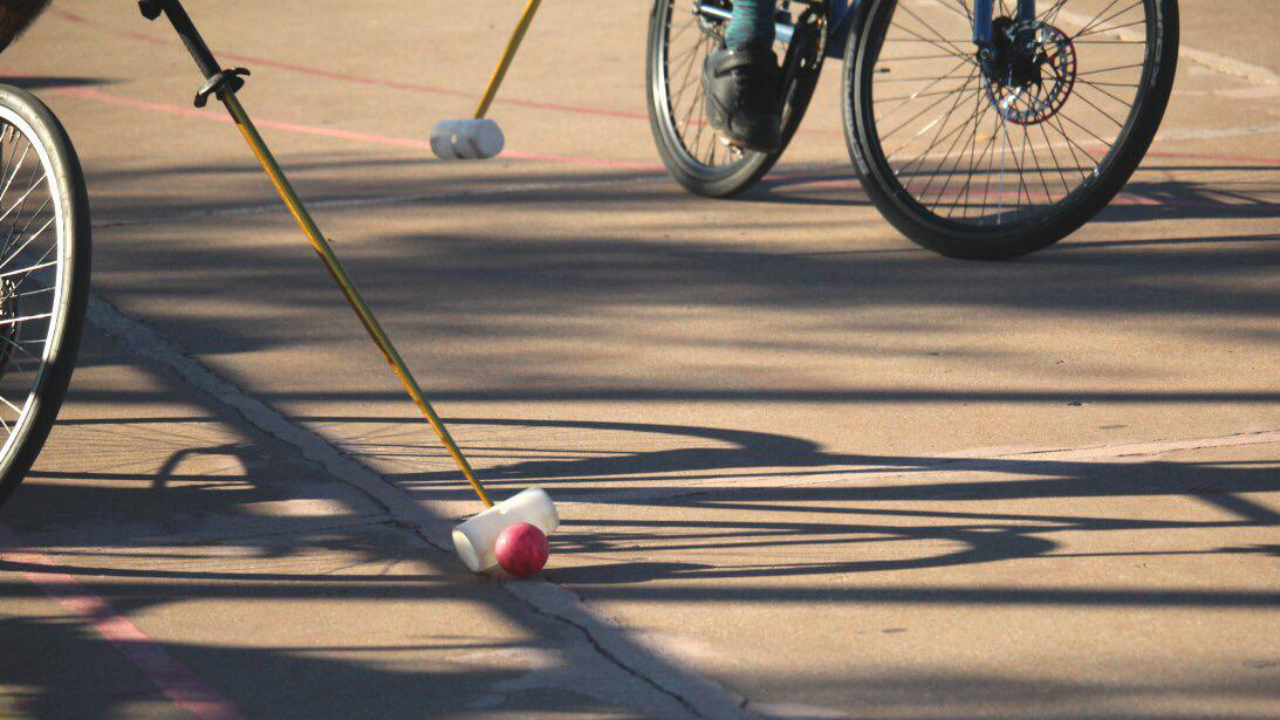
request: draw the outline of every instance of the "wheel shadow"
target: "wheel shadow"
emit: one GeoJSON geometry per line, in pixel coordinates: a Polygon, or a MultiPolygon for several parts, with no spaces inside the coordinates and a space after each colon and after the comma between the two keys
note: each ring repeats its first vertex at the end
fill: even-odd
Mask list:
{"type": "MultiPolygon", "coordinates": [[[[622,422],[452,418],[448,421],[469,457],[478,458],[482,480],[499,499],[533,484],[545,488],[561,502],[594,504],[602,518],[579,522],[569,517],[553,539],[555,554],[605,559],[617,554],[626,560],[551,570],[547,577],[573,585],[629,585],[664,580],[812,577],[921,569],[1059,556],[1066,536],[1098,538],[1135,531],[1197,532],[1280,526],[1280,514],[1250,498],[1274,491],[1277,462],[1112,462],[1045,459],[1034,454],[1024,457],[956,458],[831,452],[801,437],[717,428],[622,422]],[[1009,502],[1099,498],[1188,498],[1217,510],[1227,519],[1193,520],[1012,513],[1001,509],[1009,502]],[[635,557],[690,554],[723,553],[725,563],[713,565],[671,560],[638,561],[635,557]],[[668,517],[646,520],[627,511],[629,507],[668,517]],[[759,552],[775,559],[765,567],[750,561],[759,552]],[[821,559],[779,562],[778,556],[821,559]],[[628,434],[640,449],[628,451],[628,434]]],[[[420,423],[410,420],[327,416],[306,418],[306,422],[340,430],[344,450],[383,468],[403,457],[425,457],[440,470],[385,473],[423,503],[464,500],[468,496],[442,452],[422,442],[420,423]]],[[[1171,554],[1267,554],[1274,551],[1263,545],[1240,547],[1225,543],[1171,554]]],[[[1116,554],[1146,554],[1117,547],[1116,554]]]]}
{"type": "MultiPolygon", "coordinates": [[[[978,458],[878,455],[831,452],[804,438],[732,429],[622,422],[449,418],[465,453],[475,458],[483,480],[498,499],[534,484],[548,489],[559,501],[600,505],[603,518],[580,522],[570,517],[554,539],[557,554],[595,556],[624,550],[628,554],[724,551],[746,557],[762,550],[785,550],[801,557],[816,548],[847,546],[864,556],[869,545],[894,544],[895,558],[783,563],[741,568],[665,562],[578,567],[553,571],[552,579],[584,584],[640,583],[661,578],[768,578],[896,571],[1050,556],[1061,548],[1058,536],[1139,531],[1169,532],[1280,526],[1280,514],[1250,498],[1276,490],[1274,462],[1110,462],[1042,459],[1038,455],[978,458]],[[1223,511],[1224,519],[1194,520],[1016,513],[991,509],[1015,501],[1134,498],[1190,498],[1223,511]],[[617,518],[630,508],[669,508],[669,519],[617,518]],[[591,437],[608,435],[610,450],[594,450],[591,437]],[[906,543],[930,550],[916,555],[900,550],[906,543]],[[554,446],[566,433],[578,436],[571,445],[554,446]],[[626,436],[633,436],[641,450],[627,451],[626,436]],[[672,442],[685,447],[651,449],[672,442]]],[[[190,512],[224,518],[265,501],[299,497],[296,490],[277,466],[264,473],[261,451],[254,441],[172,450],[154,473],[34,471],[23,501],[45,506],[75,503],[88,525],[112,518],[112,507],[128,506],[135,521],[162,526],[178,506],[191,533],[190,512]],[[234,476],[179,471],[194,458],[231,458],[248,473],[234,476]],[[69,489],[39,484],[45,478],[78,481],[69,489]]],[[[442,467],[443,452],[422,443],[420,422],[393,418],[328,416],[302,418],[309,424],[377,427],[373,444],[381,451],[442,470],[384,474],[423,503],[454,501],[467,495],[454,470],[442,467]]],[[[114,428],[117,435],[134,433],[155,443],[155,425],[182,426],[175,418],[135,418],[126,420],[71,420],[59,422],[61,428],[114,428]]],[[[233,573],[82,570],[93,575],[200,580],[235,580],[233,573]]],[[[300,549],[289,544],[289,535],[309,536],[308,521],[280,520],[288,531],[261,548],[262,557],[284,557],[300,549]]],[[[1277,554],[1274,544],[1242,547],[1203,547],[1183,554],[1277,554]]],[[[348,540],[314,547],[380,553],[379,549],[348,540]]],[[[362,461],[382,466],[381,459],[347,443],[343,449],[362,461]]],[[[26,520],[26,532],[40,533],[39,518],[26,520]]],[[[318,530],[332,523],[316,519],[318,530]]]]}
{"type": "MultiPolygon", "coordinates": [[[[1096,217],[1098,221],[1130,223],[1158,220],[1231,219],[1268,219],[1280,217],[1280,166],[1255,164],[1225,165],[1176,165],[1162,164],[1141,168],[1116,199],[1096,217]],[[1152,180],[1147,178],[1172,173],[1197,174],[1197,180],[1152,180]],[[1199,179],[1222,175],[1222,181],[1199,179]]],[[[809,170],[768,178],[740,197],[748,201],[794,205],[863,207],[870,203],[856,176],[845,173],[826,173],[809,170]]]]}
{"type": "Polygon", "coordinates": [[[52,76],[12,75],[0,73],[0,84],[5,84],[29,91],[54,90],[71,88],[100,87],[114,84],[118,81],[103,78],[81,77],[52,76]]]}

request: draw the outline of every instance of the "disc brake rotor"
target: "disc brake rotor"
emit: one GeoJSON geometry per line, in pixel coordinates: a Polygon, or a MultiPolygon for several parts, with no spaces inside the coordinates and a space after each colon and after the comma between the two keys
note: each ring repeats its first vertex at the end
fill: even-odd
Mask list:
{"type": "Polygon", "coordinates": [[[1071,96],[1077,76],[1078,62],[1075,46],[1070,37],[1054,26],[1041,22],[1014,25],[1006,20],[1003,24],[997,21],[997,42],[1004,60],[995,71],[986,74],[986,89],[988,98],[997,112],[1007,121],[1026,126],[1043,123],[1056,115],[1071,96]]]}

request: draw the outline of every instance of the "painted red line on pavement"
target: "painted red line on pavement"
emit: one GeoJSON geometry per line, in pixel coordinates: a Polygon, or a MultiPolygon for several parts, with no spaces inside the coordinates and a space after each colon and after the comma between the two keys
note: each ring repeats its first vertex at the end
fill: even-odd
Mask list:
{"type": "Polygon", "coordinates": [[[1189,207],[1190,205],[1184,201],[1163,202],[1155,198],[1129,193],[1123,191],[1113,199],[1112,204],[1138,205],[1141,206],[1166,206],[1189,207]]]}
{"type": "MultiPolygon", "coordinates": [[[[215,110],[200,110],[193,108],[139,100],[90,88],[64,88],[55,92],[89,100],[117,105],[163,114],[227,124],[234,122],[230,117],[215,110]]],[[[254,119],[255,124],[260,127],[308,135],[347,140],[371,144],[420,150],[430,152],[430,143],[426,141],[279,121],[254,119]]],[[[657,172],[663,170],[662,166],[635,162],[512,151],[504,151],[503,157],[515,159],[649,172],[657,172]]]]}
{"type": "MultiPolygon", "coordinates": [[[[274,60],[268,58],[218,51],[223,57],[273,68],[360,85],[470,99],[473,95],[454,90],[427,85],[360,76],[274,60]]],[[[554,104],[514,98],[496,98],[496,103],[565,113],[648,121],[647,114],[554,104]]],[[[1264,165],[1270,164],[1280,166],[1280,158],[1270,157],[1167,152],[1150,151],[1148,157],[1172,159],[1196,159],[1220,162],[1235,162],[1264,165]]],[[[86,25],[117,36],[154,44],[167,44],[165,40],[146,34],[112,28],[75,13],[62,10],[52,10],[51,14],[73,23],[86,25]]],[[[828,135],[843,135],[843,131],[811,130],[807,132],[828,135]]]]}
{"type": "MultiPolygon", "coordinates": [[[[73,23],[86,25],[103,29],[107,29],[101,24],[93,21],[88,18],[78,14],[63,10],[56,9],[50,11],[50,15],[56,16],[73,23]]],[[[110,32],[118,35],[124,37],[153,44],[166,44],[161,39],[140,33],[121,30],[111,29],[110,32]]]]}
{"type": "MultiPolygon", "coordinates": [[[[232,124],[231,118],[217,111],[204,111],[187,107],[144,101],[86,88],[67,88],[56,92],[95,101],[129,107],[152,112],[227,124],[232,124]]],[[[429,142],[382,135],[268,120],[255,120],[260,127],[302,134],[380,145],[430,151],[429,142]]],[[[524,160],[656,173],[666,171],[662,165],[535,153],[512,152],[504,152],[504,157],[524,160]]],[[[772,186],[802,187],[812,189],[857,189],[861,187],[858,180],[846,178],[826,179],[811,179],[782,175],[766,182],[772,186]]],[[[1112,205],[1138,205],[1151,206],[1221,208],[1225,204],[1167,201],[1123,192],[1113,201],[1112,205]]],[[[1270,203],[1258,203],[1266,207],[1270,203]]]]}
{"type": "Polygon", "coordinates": [[[8,526],[0,525],[0,548],[7,547],[12,549],[0,549],[0,561],[27,566],[38,566],[47,570],[23,570],[22,575],[58,604],[69,614],[80,619],[141,670],[163,695],[180,708],[203,720],[246,720],[233,704],[184,665],[171,657],[160,644],[150,638],[128,619],[116,613],[105,600],[91,592],[69,574],[58,572],[56,563],[44,555],[20,548],[21,542],[8,526]]]}
{"type": "MultiPolygon", "coordinates": [[[[360,76],[274,60],[267,58],[218,50],[214,53],[225,59],[242,62],[355,84],[428,94],[468,99],[476,99],[473,94],[436,86],[360,76]]],[[[649,120],[646,114],[632,112],[561,105],[514,98],[499,98],[494,103],[557,112],[631,120],[649,120]]],[[[107,27],[81,15],[55,9],[52,13],[70,22],[91,26],[118,36],[155,44],[168,44],[163,40],[149,35],[107,27]]]]}
{"type": "MultiPolygon", "coordinates": [[[[134,108],[156,113],[230,124],[232,118],[215,111],[203,111],[188,107],[144,101],[89,88],[65,88],[55,92],[89,100],[134,108]]],[[[424,151],[430,151],[430,143],[426,141],[271,120],[254,120],[261,127],[301,134],[424,151]]],[[[503,157],[515,159],[592,167],[659,173],[666,171],[662,165],[625,161],[513,151],[504,151],[503,157]]],[[[770,184],[777,186],[807,187],[812,189],[861,187],[856,179],[810,179],[782,174],[774,177],[770,184]]],[[[1262,158],[1222,157],[1200,154],[1162,152],[1148,154],[1153,157],[1200,159],[1226,161],[1280,162],[1262,158]]],[[[1187,203],[1166,202],[1122,192],[1114,204],[1146,205],[1193,206],[1187,203]]]]}

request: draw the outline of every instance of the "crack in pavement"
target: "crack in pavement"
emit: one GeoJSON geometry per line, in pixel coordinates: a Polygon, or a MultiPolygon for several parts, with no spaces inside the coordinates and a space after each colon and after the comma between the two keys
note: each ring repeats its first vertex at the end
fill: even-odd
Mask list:
{"type": "MultiPolygon", "coordinates": [[[[132,352],[164,367],[235,412],[245,422],[299,451],[305,461],[357,491],[385,512],[385,517],[369,517],[374,524],[391,524],[414,533],[445,562],[456,567],[449,538],[454,520],[433,514],[385,478],[311,429],[295,424],[278,411],[215,374],[211,369],[184,353],[177,344],[95,295],[91,297],[89,319],[106,333],[124,342],[132,352]]],[[[652,694],[662,695],[665,716],[676,714],[705,718],[756,717],[748,698],[666,661],[627,633],[627,629],[589,610],[582,597],[568,588],[546,581],[495,584],[495,589],[517,602],[523,610],[573,629],[594,654],[652,694]]],[[[1118,459],[1150,456],[1179,451],[1280,442],[1280,430],[1261,430],[1213,437],[1110,444],[1078,448],[1034,449],[1015,452],[989,453],[981,457],[938,456],[936,467],[922,472],[937,473],[984,469],[994,462],[1025,457],[1039,460],[1118,459]]],[[[635,492],[610,499],[661,499],[717,493],[719,487],[691,487],[683,492],[635,492]]],[[[918,470],[887,470],[879,473],[858,472],[858,480],[922,473],[918,470]]],[[[784,482],[788,486],[848,482],[849,476],[784,482]]]]}
{"type": "MultiPolygon", "coordinates": [[[[562,613],[553,612],[526,597],[519,586],[512,584],[504,584],[500,587],[510,596],[535,613],[569,625],[578,630],[590,646],[600,655],[616,665],[620,669],[656,690],[670,697],[682,706],[691,714],[701,718],[717,717],[716,714],[707,715],[690,699],[661,683],[630,665],[602,644],[588,625],[571,618],[562,613]]],[[[581,603],[581,597],[565,588],[544,581],[543,584],[572,594],[576,603],[581,603]]],[[[738,707],[744,707],[746,702],[744,697],[738,707]]]]}
{"type": "MultiPolygon", "coordinates": [[[[135,354],[163,366],[240,416],[247,423],[299,451],[304,460],[355,490],[386,512],[389,522],[412,531],[442,556],[439,560],[452,566],[460,566],[449,549],[453,521],[436,515],[366,465],[343,452],[315,432],[292,422],[281,413],[222,378],[148,325],[125,314],[97,294],[90,295],[88,319],[103,332],[120,341],[135,354]]],[[[649,710],[661,709],[662,716],[690,715],[702,718],[742,718],[758,716],[745,711],[743,698],[718,684],[670,663],[626,634],[623,628],[593,613],[574,592],[544,580],[501,584],[497,586],[529,611],[575,629],[595,653],[618,672],[641,683],[645,689],[658,692],[662,698],[645,698],[649,710]]],[[[617,702],[616,696],[600,698],[617,702]]]]}

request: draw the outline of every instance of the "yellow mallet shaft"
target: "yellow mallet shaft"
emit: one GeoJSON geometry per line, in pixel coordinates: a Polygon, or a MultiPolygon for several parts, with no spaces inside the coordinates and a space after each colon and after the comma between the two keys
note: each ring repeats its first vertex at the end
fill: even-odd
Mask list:
{"type": "Polygon", "coordinates": [[[417,382],[369,307],[366,303],[309,214],[233,91],[223,91],[218,95],[250,146],[284,202],[337,283],[349,303],[412,399],[447,449],[479,498],[489,508],[493,503],[483,486],[476,477],[469,463],[456,444],[447,429],[426,398],[417,382]]]}
{"type": "Polygon", "coordinates": [[[541,3],[541,0],[529,0],[500,61],[493,74],[474,115],[474,119],[484,119],[512,63],[541,3]]]}

